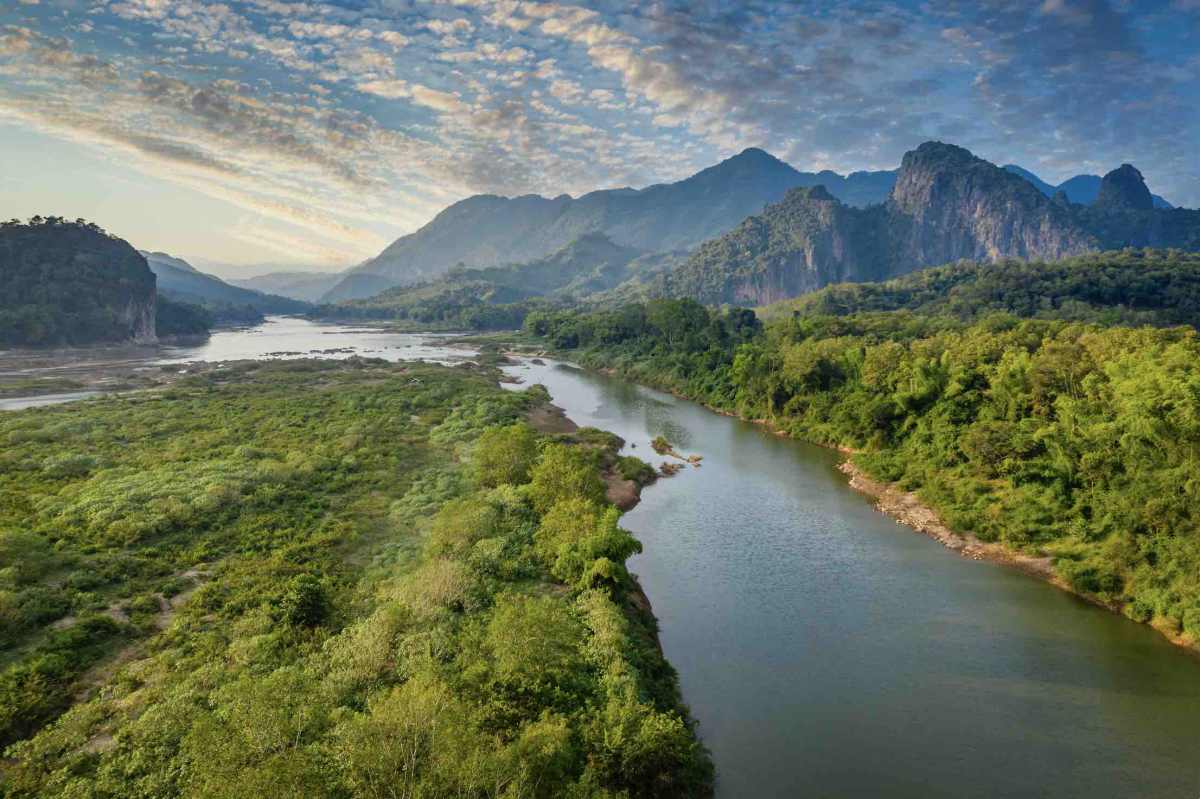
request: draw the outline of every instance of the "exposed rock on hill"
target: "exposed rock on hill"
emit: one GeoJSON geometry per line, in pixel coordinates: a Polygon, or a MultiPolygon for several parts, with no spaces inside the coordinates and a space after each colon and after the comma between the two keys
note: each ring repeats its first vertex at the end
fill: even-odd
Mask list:
{"type": "Polygon", "coordinates": [[[960,259],[995,260],[1003,257],[1055,259],[1096,249],[1098,242],[1073,220],[1069,211],[1049,199],[1028,182],[956,146],[929,141],[904,156],[896,184],[888,201],[890,270],[895,274],[922,266],[944,263],[960,259]]]}
{"type": "Polygon", "coordinates": [[[1156,209],[1140,173],[1128,164],[1106,176],[1096,205],[1088,207],[1048,197],[1027,179],[976,157],[963,148],[930,141],[905,155],[887,203],[862,209],[847,207],[821,189],[798,190],[718,239],[705,243],[684,263],[664,278],[656,290],[674,296],[689,296],[708,303],[766,304],[837,282],[877,280],[925,267],[966,259],[991,263],[1005,258],[1048,260],[1124,246],[1200,249],[1200,211],[1156,209]]]}

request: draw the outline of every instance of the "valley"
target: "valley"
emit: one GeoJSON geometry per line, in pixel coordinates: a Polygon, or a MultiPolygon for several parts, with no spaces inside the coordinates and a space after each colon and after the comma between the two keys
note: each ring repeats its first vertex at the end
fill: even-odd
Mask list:
{"type": "Polygon", "coordinates": [[[1200,547],[1195,536],[1200,300],[1200,212],[1166,206],[1130,164],[1098,178],[1088,205],[947,143],[928,142],[907,153],[896,172],[813,178],[754,148],[676,184],[560,198],[469,198],[344,276],[273,275],[256,285],[299,294],[289,297],[229,283],[162,252],[143,251],[89,223],[51,217],[4,224],[0,327],[0,608],[0,788],[5,796],[697,796],[793,795],[815,784],[829,795],[1012,795],[1185,797],[1199,779],[1193,745],[1200,708],[1200,547]]]}
{"type": "Polygon", "coordinates": [[[18,0],[0,9],[0,799],[1199,799],[1200,781],[1200,74],[1200,1],[599,2],[595,0],[89,0],[18,0]]]}
{"type": "MultiPolygon", "coordinates": [[[[1005,568],[956,557],[877,512],[834,468],[841,456],[618,378],[525,356],[499,368],[520,382],[501,385],[492,367],[417,366],[402,341],[450,363],[497,360],[453,342],[288,320],[213,335],[208,349],[161,355],[188,368],[181,381],[153,392],[0,415],[9,444],[5,496],[131,496],[146,506],[137,513],[116,511],[131,523],[157,525],[120,542],[95,539],[105,527],[86,514],[114,513],[78,497],[76,509],[45,506],[76,569],[113,575],[85,589],[70,575],[55,596],[78,619],[119,607],[117,627],[91,628],[89,650],[101,672],[113,657],[123,661],[105,678],[110,686],[14,750],[8,773],[15,795],[86,778],[94,787],[121,793],[131,780],[176,771],[182,786],[209,785],[214,775],[235,794],[267,776],[278,782],[281,758],[295,758],[285,790],[369,789],[316,754],[352,734],[354,751],[366,753],[385,714],[417,712],[410,692],[364,710],[357,705],[354,685],[374,690],[396,678],[392,661],[372,661],[379,635],[395,643],[457,618],[468,624],[488,603],[433,611],[422,592],[453,586],[421,569],[439,526],[432,513],[470,488],[481,435],[547,400],[622,454],[661,464],[674,459],[654,455],[651,440],[663,436],[681,456],[704,456],[675,475],[642,489],[642,501],[619,520],[642,543],[628,561],[656,616],[664,658],[679,672],[679,690],[711,755],[719,797],[800,790],[815,779],[837,793],[887,791],[891,796],[962,796],[980,781],[1019,793],[1049,786],[1067,796],[1115,788],[1171,798],[1199,779],[1190,755],[1200,664],[1154,632],[1005,568]],[[188,725],[229,723],[222,686],[285,685],[310,705],[313,720],[271,758],[257,763],[217,739],[185,734],[188,725]],[[277,621],[297,575],[317,574],[329,615],[318,626],[296,630],[277,621]],[[177,740],[173,765],[142,760],[144,774],[120,763],[150,741],[177,740]],[[330,339],[364,360],[316,361],[330,339]],[[144,596],[182,596],[166,623],[144,596]],[[127,466],[158,469],[139,478],[145,485],[104,488],[129,479],[127,466]],[[237,487],[219,506],[203,505],[214,484],[237,487]],[[877,769],[845,768],[867,745],[877,769]],[[957,751],[953,759],[922,756],[932,741],[957,751]],[[165,429],[177,443],[165,452],[156,443],[165,429]],[[397,601],[419,614],[396,621],[397,601]]],[[[415,682],[445,703],[460,690],[466,629],[446,649],[445,683],[415,682]]],[[[261,734],[295,722],[297,707],[243,703],[261,734]]],[[[657,357],[637,372],[597,351],[574,351],[592,365],[610,364],[640,380],[670,375],[657,357]]],[[[484,546],[466,559],[467,573],[497,586],[514,577],[481,561],[484,546]]],[[[420,773],[452,781],[467,773],[430,760],[420,773]]],[[[27,593],[57,584],[56,573],[21,575],[27,593]]]]}

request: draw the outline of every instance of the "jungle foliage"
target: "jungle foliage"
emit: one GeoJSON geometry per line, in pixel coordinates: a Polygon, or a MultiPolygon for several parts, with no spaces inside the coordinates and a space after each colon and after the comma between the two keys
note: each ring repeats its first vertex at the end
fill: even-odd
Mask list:
{"type": "Polygon", "coordinates": [[[937,269],[879,286],[841,287],[818,294],[762,328],[736,311],[711,311],[688,301],[658,301],[590,315],[544,314],[529,317],[525,330],[588,366],[612,368],[632,379],[666,388],[747,418],[762,419],[798,438],[856,449],[858,463],[875,476],[917,491],[953,528],[1030,553],[1050,556],[1059,575],[1076,590],[1194,643],[1200,640],[1200,358],[1200,341],[1194,327],[1135,327],[1098,323],[1125,320],[1170,324],[1192,316],[1194,256],[1128,254],[1022,267],[1021,285],[1035,292],[1054,287],[1056,303],[998,290],[1010,277],[965,266],[937,269]],[[1182,274],[1154,277],[1177,266],[1182,274]]]}
{"type": "Polygon", "coordinates": [[[182,379],[168,390],[4,414],[0,426],[0,740],[7,748],[0,795],[96,797],[587,797],[707,795],[712,771],[680,701],[675,675],[656,646],[654,620],[633,598],[637,590],[623,563],[641,545],[618,525],[619,512],[605,501],[600,465],[617,461],[610,437],[582,432],[569,437],[539,436],[522,421],[545,391],[504,392],[490,369],[359,361],[240,363],[182,379]]]}
{"type": "Polygon", "coordinates": [[[836,284],[796,299],[766,307],[762,315],[769,319],[791,314],[844,316],[868,312],[906,310],[925,316],[947,316],[959,321],[973,321],[998,312],[1024,317],[1091,322],[1106,324],[1196,325],[1200,320],[1200,254],[1181,251],[1132,249],[1073,257],[1051,262],[1028,262],[1011,259],[992,264],[967,261],[923,270],[884,282],[836,284]]]}
{"type": "Polygon", "coordinates": [[[119,344],[161,336],[206,336],[214,320],[211,312],[189,302],[156,297],[156,279],[143,256],[128,243],[83,220],[37,216],[25,223],[15,220],[0,223],[0,346],[35,347],[88,345],[106,343],[119,344]]]}

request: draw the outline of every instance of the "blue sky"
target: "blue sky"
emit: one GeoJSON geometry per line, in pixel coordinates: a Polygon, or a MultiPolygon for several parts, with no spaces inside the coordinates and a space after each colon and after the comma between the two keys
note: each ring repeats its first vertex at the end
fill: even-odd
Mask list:
{"type": "Polygon", "coordinates": [[[1055,182],[1080,172],[1102,173],[1127,160],[1141,168],[1153,190],[1179,205],[1200,206],[1200,0],[1138,1],[771,3],[669,2],[572,4],[510,0],[363,0],[333,3],[299,0],[5,0],[0,6],[0,215],[23,217],[37,213],[88,217],[137,245],[207,262],[346,265],[368,257],[451,202],[474,193],[554,194],[678,179],[749,146],[763,147],[803,170],[894,168],[904,151],[932,137],[960,144],[997,163],[1016,162],[1055,182]]]}

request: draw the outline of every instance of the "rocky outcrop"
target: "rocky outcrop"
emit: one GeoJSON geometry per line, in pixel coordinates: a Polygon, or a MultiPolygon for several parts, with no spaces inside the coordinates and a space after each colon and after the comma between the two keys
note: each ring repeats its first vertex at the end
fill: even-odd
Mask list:
{"type": "Polygon", "coordinates": [[[764,305],[811,291],[831,283],[882,280],[926,267],[959,261],[994,262],[1004,259],[1049,260],[1127,246],[1200,249],[1200,211],[1156,208],[1140,173],[1128,164],[1104,177],[1100,199],[1092,206],[1075,205],[1062,194],[1049,198],[1026,178],[976,157],[965,149],[940,142],[928,142],[906,154],[886,204],[864,208],[847,207],[821,188],[793,190],[782,200],[720,238],[704,243],[688,260],[662,279],[658,288],[663,295],[691,297],[710,304],[764,305]]]}
{"type": "Polygon", "coordinates": [[[1140,171],[1130,164],[1123,164],[1103,177],[1096,204],[1099,208],[1107,210],[1114,209],[1146,211],[1154,209],[1154,203],[1150,192],[1140,171]]]}
{"type": "Polygon", "coordinates": [[[1056,259],[1097,249],[1097,240],[1073,220],[1070,211],[1046,197],[1029,182],[971,154],[961,147],[930,141],[904,156],[897,183],[887,204],[891,273],[897,274],[923,266],[945,263],[961,259],[992,261],[1007,257],[1026,259],[1056,259]]]}
{"type": "Polygon", "coordinates": [[[128,327],[130,342],[138,344],[152,344],[157,342],[157,328],[156,324],[157,302],[157,296],[155,292],[149,296],[131,297],[120,317],[122,323],[128,327]]]}

